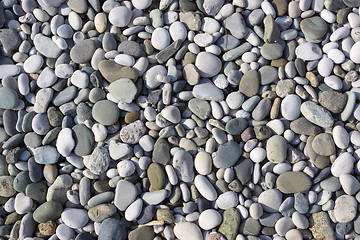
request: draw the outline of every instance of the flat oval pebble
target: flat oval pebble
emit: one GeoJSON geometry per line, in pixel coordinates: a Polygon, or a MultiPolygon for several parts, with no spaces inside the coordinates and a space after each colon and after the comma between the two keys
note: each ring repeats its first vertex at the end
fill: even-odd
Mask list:
{"type": "Polygon", "coordinates": [[[302,192],[306,191],[310,188],[312,184],[310,178],[305,173],[301,172],[290,172],[292,171],[283,173],[277,178],[276,183],[280,191],[286,194],[293,193],[302,192]]]}

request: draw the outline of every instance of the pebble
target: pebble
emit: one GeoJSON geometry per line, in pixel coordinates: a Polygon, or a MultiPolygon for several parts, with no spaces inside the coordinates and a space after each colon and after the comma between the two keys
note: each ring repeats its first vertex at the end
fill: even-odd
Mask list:
{"type": "Polygon", "coordinates": [[[338,197],[335,202],[334,213],[336,220],[337,221],[341,223],[349,222],[353,220],[354,219],[356,215],[357,203],[356,199],[352,196],[347,195],[343,195],[343,196],[338,197]]]}

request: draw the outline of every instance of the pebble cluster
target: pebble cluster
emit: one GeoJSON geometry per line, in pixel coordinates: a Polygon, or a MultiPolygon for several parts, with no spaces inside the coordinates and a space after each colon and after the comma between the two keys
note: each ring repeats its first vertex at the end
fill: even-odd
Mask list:
{"type": "Polygon", "coordinates": [[[360,218],[359,213],[360,191],[360,31],[359,0],[94,0],[1,0],[0,5],[0,150],[0,239],[23,240],[162,240],[311,240],[360,239],[360,218]]]}

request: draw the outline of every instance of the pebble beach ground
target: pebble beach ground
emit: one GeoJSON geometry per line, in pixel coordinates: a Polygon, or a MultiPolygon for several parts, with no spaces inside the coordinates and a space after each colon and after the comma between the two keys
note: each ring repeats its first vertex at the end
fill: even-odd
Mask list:
{"type": "Polygon", "coordinates": [[[105,0],[0,0],[0,214],[0,239],[23,240],[257,240],[311,240],[360,239],[360,75],[360,31],[359,0],[105,0]]]}

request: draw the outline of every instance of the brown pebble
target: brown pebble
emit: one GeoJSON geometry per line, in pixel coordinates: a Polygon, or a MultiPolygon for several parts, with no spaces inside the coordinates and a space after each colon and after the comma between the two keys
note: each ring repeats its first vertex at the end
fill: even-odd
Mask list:
{"type": "Polygon", "coordinates": [[[307,72],[305,76],[306,78],[307,79],[308,79],[312,87],[318,87],[319,83],[319,80],[313,72],[307,72]]]}
{"type": "Polygon", "coordinates": [[[335,65],[333,71],[335,75],[341,78],[345,78],[346,73],[339,65],[335,65]]]}
{"type": "Polygon", "coordinates": [[[124,118],[125,122],[128,124],[135,122],[137,119],[138,121],[139,113],[137,111],[134,111],[127,113],[124,118]]]}
{"type": "Polygon", "coordinates": [[[50,220],[51,221],[49,221],[45,223],[40,223],[38,226],[39,232],[44,236],[50,236],[54,234],[55,234],[56,230],[56,224],[55,222],[50,220]]]}
{"type": "Polygon", "coordinates": [[[279,114],[280,108],[281,99],[280,98],[276,98],[273,103],[272,107],[270,111],[270,117],[271,119],[275,119],[277,118],[279,114]]]}
{"type": "Polygon", "coordinates": [[[278,58],[280,59],[272,60],[271,62],[271,66],[274,67],[278,68],[281,67],[285,68],[285,64],[286,65],[288,61],[287,60],[283,58],[278,58]]]}

